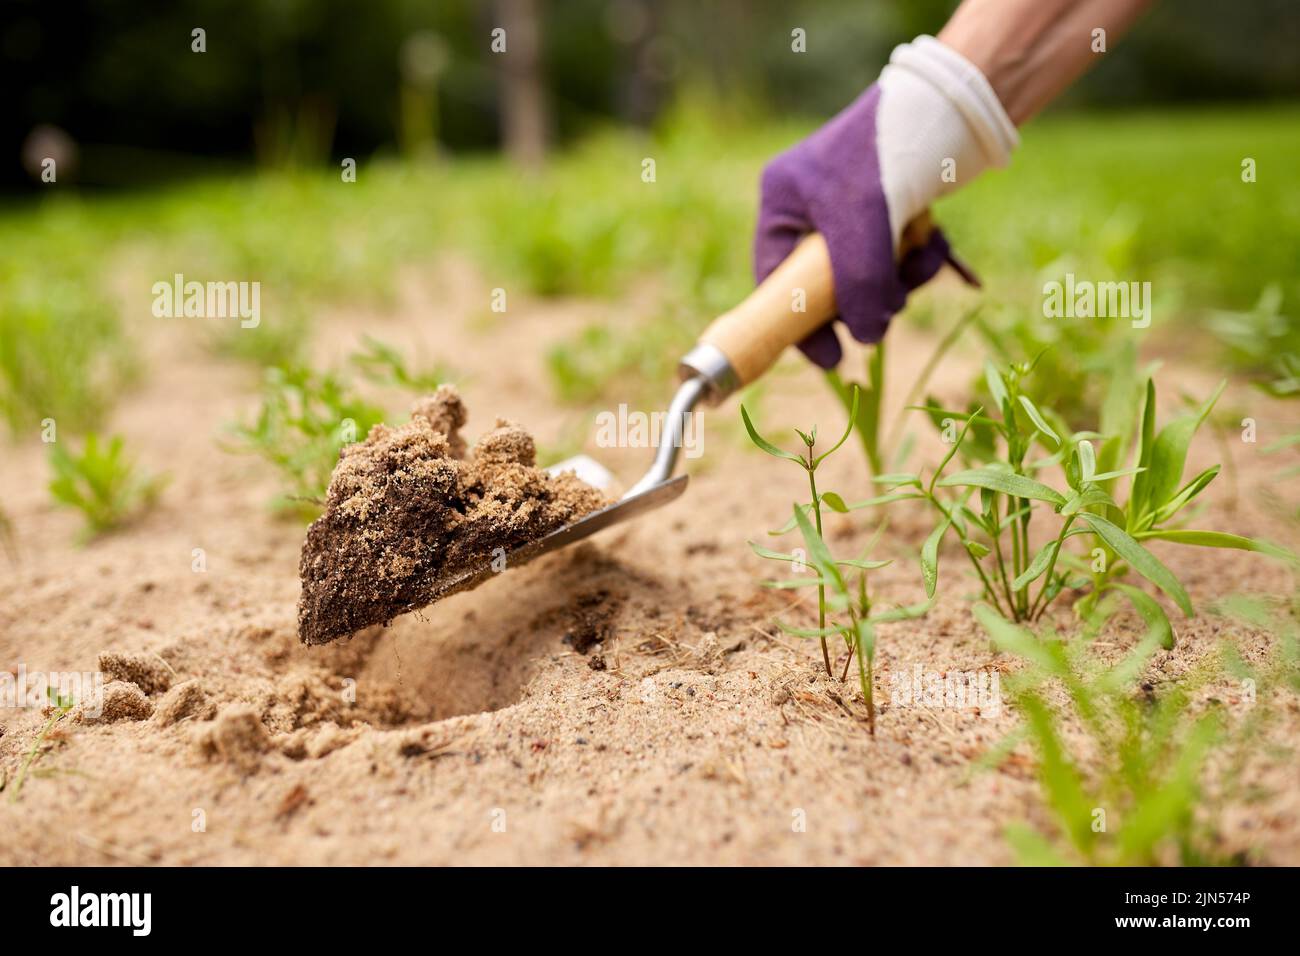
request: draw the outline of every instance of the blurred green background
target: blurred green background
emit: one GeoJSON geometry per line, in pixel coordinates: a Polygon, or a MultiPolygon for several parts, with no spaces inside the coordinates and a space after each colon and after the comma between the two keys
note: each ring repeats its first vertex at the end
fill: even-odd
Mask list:
{"type": "MultiPolygon", "coordinates": [[[[81,428],[94,428],[139,366],[109,290],[125,256],[139,270],[258,278],[274,297],[258,335],[213,344],[258,366],[290,368],[301,362],[315,304],[342,300],[391,302],[397,268],[454,247],[513,277],[528,295],[618,297],[647,275],[656,278],[655,321],[592,325],[543,357],[558,402],[600,402],[611,382],[663,384],[679,353],[708,318],[749,291],[750,240],[762,163],[837,111],[874,78],[894,44],[941,27],[954,2],[787,2],[600,0],[466,2],[257,0],[85,4],[71,29],[65,8],[29,0],[7,0],[1,37],[11,79],[3,124],[5,171],[0,186],[0,416],[19,435],[50,414],[81,428]],[[657,159],[656,189],[639,188],[642,157],[657,159]],[[58,157],[58,182],[40,182],[40,157],[58,157]],[[357,159],[358,180],[340,189],[340,162],[357,159]],[[506,27],[509,56],[491,53],[492,30],[506,27]],[[807,30],[807,53],[791,52],[790,30],[807,30]],[[193,28],[204,28],[206,53],[192,52],[193,28]]],[[[1064,335],[1041,320],[1041,282],[1066,271],[1154,283],[1157,322],[1148,344],[1223,361],[1264,382],[1277,380],[1279,355],[1297,351],[1300,133],[1300,9],[1290,0],[1238,4],[1185,0],[1160,4],[1059,104],[1029,125],[1010,170],[992,173],[937,207],[937,217],[988,287],[990,341],[1019,358],[1064,335]],[[1254,159],[1258,181],[1242,182],[1241,162],[1254,159]]],[[[1066,350],[1065,370],[1080,379],[1104,365],[1113,345],[1097,323],[1066,350]]],[[[945,320],[922,306],[917,323],[945,320]]]]}

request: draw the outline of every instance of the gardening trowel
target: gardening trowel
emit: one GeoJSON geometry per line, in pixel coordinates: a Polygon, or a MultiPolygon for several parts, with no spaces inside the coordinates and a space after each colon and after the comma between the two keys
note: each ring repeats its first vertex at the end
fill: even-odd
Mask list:
{"type": "MultiPolygon", "coordinates": [[[[689,476],[672,476],[691,413],[702,402],[714,406],[737,390],[761,377],[788,346],[800,341],[834,316],[835,308],[831,263],[825,240],[816,232],[805,237],[791,254],[739,305],[715,319],[678,365],[681,382],[671,402],[652,467],[619,500],[541,538],[518,547],[505,557],[510,568],[585,538],[597,532],[666,504],[684,493],[689,476]],[[797,289],[805,310],[793,310],[797,289]]],[[[581,454],[546,469],[555,475],[569,470],[588,483],[606,490],[613,482],[611,474],[592,458],[581,454]]],[[[447,584],[442,593],[470,589],[492,574],[491,566],[468,571],[447,584]]]]}

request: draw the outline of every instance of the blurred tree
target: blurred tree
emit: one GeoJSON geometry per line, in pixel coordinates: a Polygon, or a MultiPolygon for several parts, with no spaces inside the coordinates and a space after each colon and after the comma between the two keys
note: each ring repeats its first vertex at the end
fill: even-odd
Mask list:
{"type": "Polygon", "coordinates": [[[515,161],[528,168],[539,168],[545,156],[549,125],[544,78],[542,74],[541,42],[542,26],[537,0],[499,0],[498,7],[501,35],[493,34],[493,51],[499,59],[501,71],[502,139],[505,150],[515,161]]]}
{"type": "MultiPolygon", "coordinates": [[[[941,27],[957,0],[565,0],[546,4],[539,0],[370,0],[362,8],[349,0],[106,0],[68,5],[35,0],[0,2],[0,61],[8,97],[0,118],[0,188],[38,189],[19,162],[24,142],[42,125],[64,130],[80,158],[78,181],[91,186],[149,183],[235,161],[308,164],[398,148],[409,153],[506,147],[523,162],[536,162],[546,149],[610,120],[647,126],[678,92],[709,86],[719,110],[750,120],[768,114],[826,117],[844,105],[875,77],[893,45],[941,27]],[[492,54],[488,38],[497,25],[507,29],[507,54],[492,54]],[[191,49],[191,30],[206,29],[206,52],[191,49]],[[806,53],[791,49],[791,30],[806,34],[806,53]]],[[[1067,97],[1060,107],[1300,96],[1300,4],[1290,0],[1229,4],[1216,0],[1163,0],[1067,97]]]]}

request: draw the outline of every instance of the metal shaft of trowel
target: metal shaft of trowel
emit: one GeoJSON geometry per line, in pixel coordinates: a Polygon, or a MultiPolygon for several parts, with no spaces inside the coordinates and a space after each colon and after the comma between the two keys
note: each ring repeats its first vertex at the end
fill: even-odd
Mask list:
{"type": "Polygon", "coordinates": [[[684,443],[689,417],[702,400],[710,405],[716,404],[733,392],[738,384],[737,376],[729,361],[721,350],[710,344],[702,343],[691,350],[678,365],[682,380],[669,406],[667,418],[652,465],[645,475],[622,497],[625,501],[671,478],[681,449],[684,443]]]}

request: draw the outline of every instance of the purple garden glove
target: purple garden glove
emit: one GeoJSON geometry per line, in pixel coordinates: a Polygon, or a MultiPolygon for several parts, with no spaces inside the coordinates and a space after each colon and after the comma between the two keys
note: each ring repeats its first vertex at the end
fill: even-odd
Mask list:
{"type": "MultiPolygon", "coordinates": [[[[856,341],[873,344],[883,338],[892,316],[903,309],[909,292],[930,279],[946,261],[952,263],[969,283],[979,285],[974,276],[952,257],[946,238],[936,228],[923,243],[895,260],[888,207],[883,190],[876,142],[877,114],[881,90],[878,82],[814,134],[773,159],[762,174],[760,211],[755,239],[755,275],[760,282],[780,264],[808,232],[817,231],[825,238],[830,254],[838,312],[856,341]]],[[[829,370],[842,358],[842,347],[830,322],[799,343],[799,347],[816,365],[829,370]]]]}

